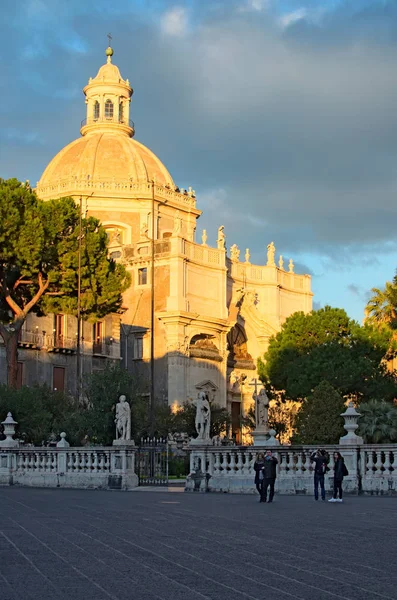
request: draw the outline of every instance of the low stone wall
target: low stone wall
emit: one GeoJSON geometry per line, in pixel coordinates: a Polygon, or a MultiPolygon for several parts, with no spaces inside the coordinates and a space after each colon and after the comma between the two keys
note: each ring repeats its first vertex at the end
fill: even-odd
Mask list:
{"type": "Polygon", "coordinates": [[[135,456],[136,448],[132,446],[119,446],[110,448],[20,448],[0,448],[0,485],[17,485],[35,487],[56,487],[90,489],[117,489],[128,490],[138,486],[138,478],[135,472],[135,456]]]}
{"type": "MultiPolygon", "coordinates": [[[[186,481],[185,491],[206,491],[257,494],[254,483],[255,472],[253,468],[257,452],[266,452],[267,447],[229,447],[195,446],[190,449],[190,474],[186,481]]],[[[397,444],[390,445],[372,445],[324,446],[330,455],[337,449],[344,458],[349,475],[344,478],[343,488],[346,493],[356,493],[397,495],[397,444]]],[[[276,492],[283,494],[314,494],[313,477],[313,466],[309,459],[311,454],[318,446],[280,446],[271,448],[279,463],[277,467],[276,492]]],[[[333,488],[333,462],[331,458],[329,471],[326,476],[326,489],[330,492],[333,488]]]]}

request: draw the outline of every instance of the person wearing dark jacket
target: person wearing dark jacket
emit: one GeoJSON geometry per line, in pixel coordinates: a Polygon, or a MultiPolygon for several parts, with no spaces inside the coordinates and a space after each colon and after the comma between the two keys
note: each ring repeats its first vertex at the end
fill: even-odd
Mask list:
{"type": "Polygon", "coordinates": [[[277,458],[273,456],[271,450],[267,450],[265,455],[264,466],[263,500],[263,502],[267,502],[267,491],[269,487],[269,503],[273,501],[275,483],[277,472],[276,465],[277,467],[278,462],[277,458]]]}
{"type": "Polygon", "coordinates": [[[344,476],[348,476],[348,471],[345,465],[344,460],[340,452],[334,452],[334,481],[333,498],[330,499],[329,502],[342,502],[342,484],[344,476]],[[339,491],[339,499],[337,497],[339,491]]]}
{"type": "Polygon", "coordinates": [[[255,482],[256,488],[259,494],[260,494],[260,498],[259,502],[263,502],[263,498],[264,476],[264,465],[265,467],[264,454],[258,452],[256,460],[254,464],[255,476],[255,482]]]}
{"type": "Polygon", "coordinates": [[[321,495],[322,501],[325,501],[325,474],[328,468],[327,465],[329,461],[329,457],[328,453],[324,450],[319,449],[311,454],[310,459],[314,464],[314,492],[315,500],[318,501],[318,487],[320,484],[321,491],[321,495]]]}

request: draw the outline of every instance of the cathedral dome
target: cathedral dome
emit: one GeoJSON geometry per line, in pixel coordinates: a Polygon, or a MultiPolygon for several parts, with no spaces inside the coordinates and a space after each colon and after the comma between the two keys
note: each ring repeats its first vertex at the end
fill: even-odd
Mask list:
{"type": "Polygon", "coordinates": [[[130,103],[133,92],[128,80],[123,79],[117,66],[112,63],[113,50],[109,47],[106,51],[107,61],[99,70],[95,78],[91,78],[83,90],[86,98],[87,115],[81,125],[82,137],[70,143],[57,154],[46,168],[37,186],[37,193],[43,200],[65,196],[75,196],[110,190],[130,196],[138,196],[148,190],[148,184],[154,181],[156,185],[175,190],[175,185],[168,171],[154,153],[133,138],[135,132],[133,123],[129,118],[130,103]]]}
{"type": "Polygon", "coordinates": [[[142,144],[124,134],[108,131],[89,134],[77,139],[65,147],[54,157],[45,170],[37,186],[37,194],[43,199],[85,193],[87,186],[96,189],[106,188],[107,184],[114,183],[123,187],[135,184],[147,184],[152,181],[159,185],[175,190],[175,185],[168,171],[155,154],[142,144]]]}

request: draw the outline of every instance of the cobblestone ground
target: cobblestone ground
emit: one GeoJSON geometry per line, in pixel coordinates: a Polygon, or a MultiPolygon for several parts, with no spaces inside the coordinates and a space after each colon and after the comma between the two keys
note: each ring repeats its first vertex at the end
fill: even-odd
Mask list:
{"type": "Polygon", "coordinates": [[[286,600],[290,599],[317,600],[348,599],[353,600],[397,599],[396,543],[397,525],[397,498],[348,497],[344,504],[330,504],[303,497],[276,497],[274,504],[260,504],[256,496],[216,495],[151,492],[136,493],[2,488],[0,492],[1,511],[0,530],[0,600],[26,599],[119,600],[123,599],[222,600],[286,600]]]}

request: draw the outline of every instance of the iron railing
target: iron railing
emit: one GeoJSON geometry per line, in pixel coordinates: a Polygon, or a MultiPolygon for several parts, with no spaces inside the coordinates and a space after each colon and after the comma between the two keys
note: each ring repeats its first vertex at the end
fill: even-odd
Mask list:
{"type": "Polygon", "coordinates": [[[130,127],[135,131],[134,122],[130,119],[123,118],[121,117],[114,116],[109,118],[103,117],[96,118],[92,117],[85,118],[81,122],[81,127],[88,125],[106,123],[110,124],[115,123],[122,124],[130,127]]]}

